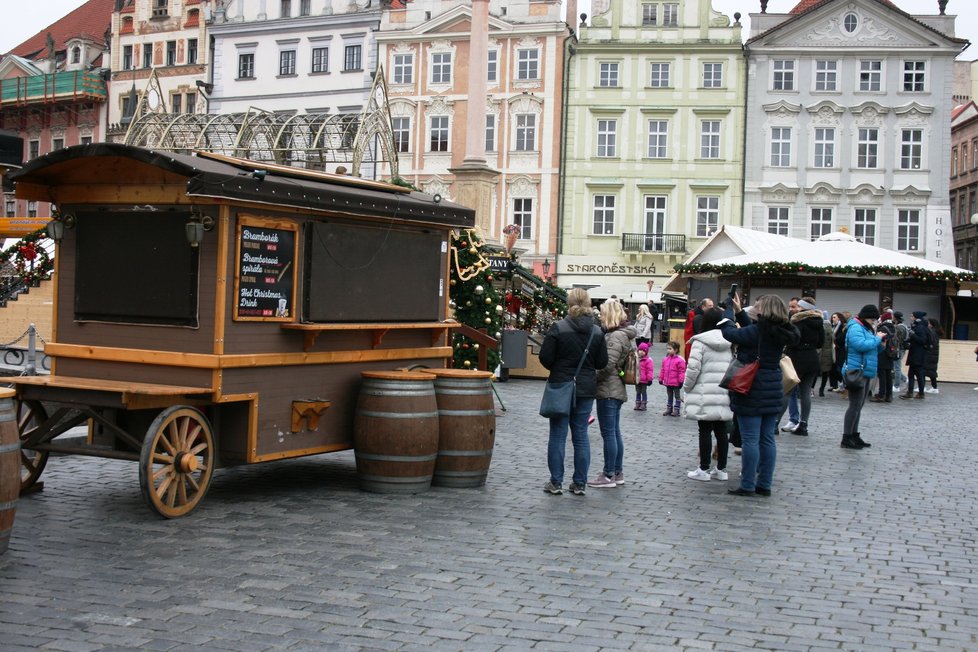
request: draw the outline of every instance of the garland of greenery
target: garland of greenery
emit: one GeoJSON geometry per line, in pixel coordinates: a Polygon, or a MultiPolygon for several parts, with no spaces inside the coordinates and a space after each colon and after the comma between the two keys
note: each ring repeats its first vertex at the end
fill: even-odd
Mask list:
{"type": "Polygon", "coordinates": [[[870,277],[879,276],[907,278],[925,282],[971,282],[978,281],[978,274],[927,270],[915,267],[879,265],[853,265],[819,266],[798,262],[767,262],[763,263],[733,264],[692,263],[674,265],[675,273],[699,275],[703,274],[745,276],[778,274],[831,275],[870,277]]]}
{"type": "Polygon", "coordinates": [[[0,252],[0,267],[12,264],[17,274],[26,285],[36,285],[42,280],[46,279],[54,267],[53,262],[45,247],[40,245],[39,241],[47,237],[46,230],[42,228],[23,237],[5,251],[0,252]]]}

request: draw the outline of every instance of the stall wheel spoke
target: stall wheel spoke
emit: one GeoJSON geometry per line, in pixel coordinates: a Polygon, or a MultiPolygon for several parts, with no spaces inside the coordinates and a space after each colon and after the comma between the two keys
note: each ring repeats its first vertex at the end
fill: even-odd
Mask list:
{"type": "MultiPolygon", "coordinates": [[[[18,432],[22,443],[28,440],[48,418],[46,411],[40,402],[31,400],[22,400],[18,398],[15,402],[18,432]]],[[[49,455],[45,452],[21,448],[21,483],[20,488],[21,494],[34,485],[41,475],[46,465],[49,455]]]]}
{"type": "Polygon", "coordinates": [[[151,509],[166,518],[178,517],[189,513],[196,508],[206,493],[211,480],[215,456],[215,446],[213,432],[207,419],[198,409],[176,405],[161,412],[150,426],[143,444],[140,461],[140,483],[144,498],[151,509]]]}

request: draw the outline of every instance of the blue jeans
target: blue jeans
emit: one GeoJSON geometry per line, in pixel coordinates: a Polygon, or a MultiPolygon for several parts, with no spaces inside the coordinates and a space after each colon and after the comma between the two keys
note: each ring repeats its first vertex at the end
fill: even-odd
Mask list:
{"type": "Polygon", "coordinates": [[[571,439],[574,450],[574,465],[573,482],[580,485],[586,485],[590,459],[590,451],[587,431],[589,418],[594,402],[594,398],[578,398],[570,417],[551,418],[548,448],[548,463],[552,483],[562,485],[564,474],[564,463],[568,426],[571,433],[571,439]]]}
{"type": "Polygon", "coordinates": [[[788,396],[788,409],[789,421],[796,424],[800,422],[799,397],[799,392],[800,384],[791,391],[788,396]]]}
{"type": "Polygon", "coordinates": [[[779,414],[766,414],[764,415],[736,415],[742,440],[742,467],[740,487],[747,491],[754,491],[757,487],[770,490],[777,456],[774,429],[777,425],[779,414]]]}
{"type": "Polygon", "coordinates": [[[905,352],[901,352],[898,358],[894,359],[893,363],[894,375],[894,386],[898,387],[908,382],[908,378],[904,373],[902,367],[905,352]]]}
{"type": "Polygon", "coordinates": [[[620,415],[623,402],[614,398],[597,399],[597,416],[603,441],[604,464],[603,471],[606,476],[612,477],[617,473],[623,473],[623,441],[620,429],[620,415]]]}

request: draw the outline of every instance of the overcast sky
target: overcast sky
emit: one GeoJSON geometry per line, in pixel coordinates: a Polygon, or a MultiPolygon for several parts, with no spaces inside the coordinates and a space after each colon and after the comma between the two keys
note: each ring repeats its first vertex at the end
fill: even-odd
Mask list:
{"type": "MultiPolygon", "coordinates": [[[[36,0],[30,3],[17,0],[3,0],[2,19],[5,27],[0,33],[0,53],[5,53],[20,43],[83,4],[85,0],[36,0]]],[[[958,15],[956,23],[956,35],[978,43],[978,4],[975,0],[950,0],[947,9],[948,14],[958,15]]],[[[760,0],[712,0],[713,8],[731,17],[736,12],[741,12],[745,39],[749,32],[749,13],[760,11],[760,0]]],[[[937,0],[891,0],[900,8],[910,14],[938,14],[937,0]]],[[[797,4],[799,0],[770,0],[768,8],[769,13],[785,13],[797,4]]],[[[967,60],[978,59],[978,44],[968,48],[960,58],[967,60]]],[[[579,0],[579,12],[590,13],[590,0],[579,0]]]]}

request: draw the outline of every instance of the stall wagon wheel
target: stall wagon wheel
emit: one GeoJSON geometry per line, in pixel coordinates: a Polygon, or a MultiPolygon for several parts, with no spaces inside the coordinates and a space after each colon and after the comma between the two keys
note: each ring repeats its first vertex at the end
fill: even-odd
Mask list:
{"type": "MultiPolygon", "coordinates": [[[[18,398],[15,404],[19,437],[22,442],[27,440],[48,419],[47,414],[43,406],[39,401],[29,400],[22,400],[18,398]]],[[[20,489],[21,493],[33,486],[41,475],[45,467],[49,456],[48,452],[35,451],[21,448],[21,482],[20,489]]]]}
{"type": "Polygon", "coordinates": [[[204,415],[193,407],[175,406],[163,410],[150,425],[142,446],[139,469],[141,491],[149,507],[163,517],[172,518],[183,516],[195,509],[207,492],[212,476],[215,459],[215,448],[212,428],[204,415]]]}

